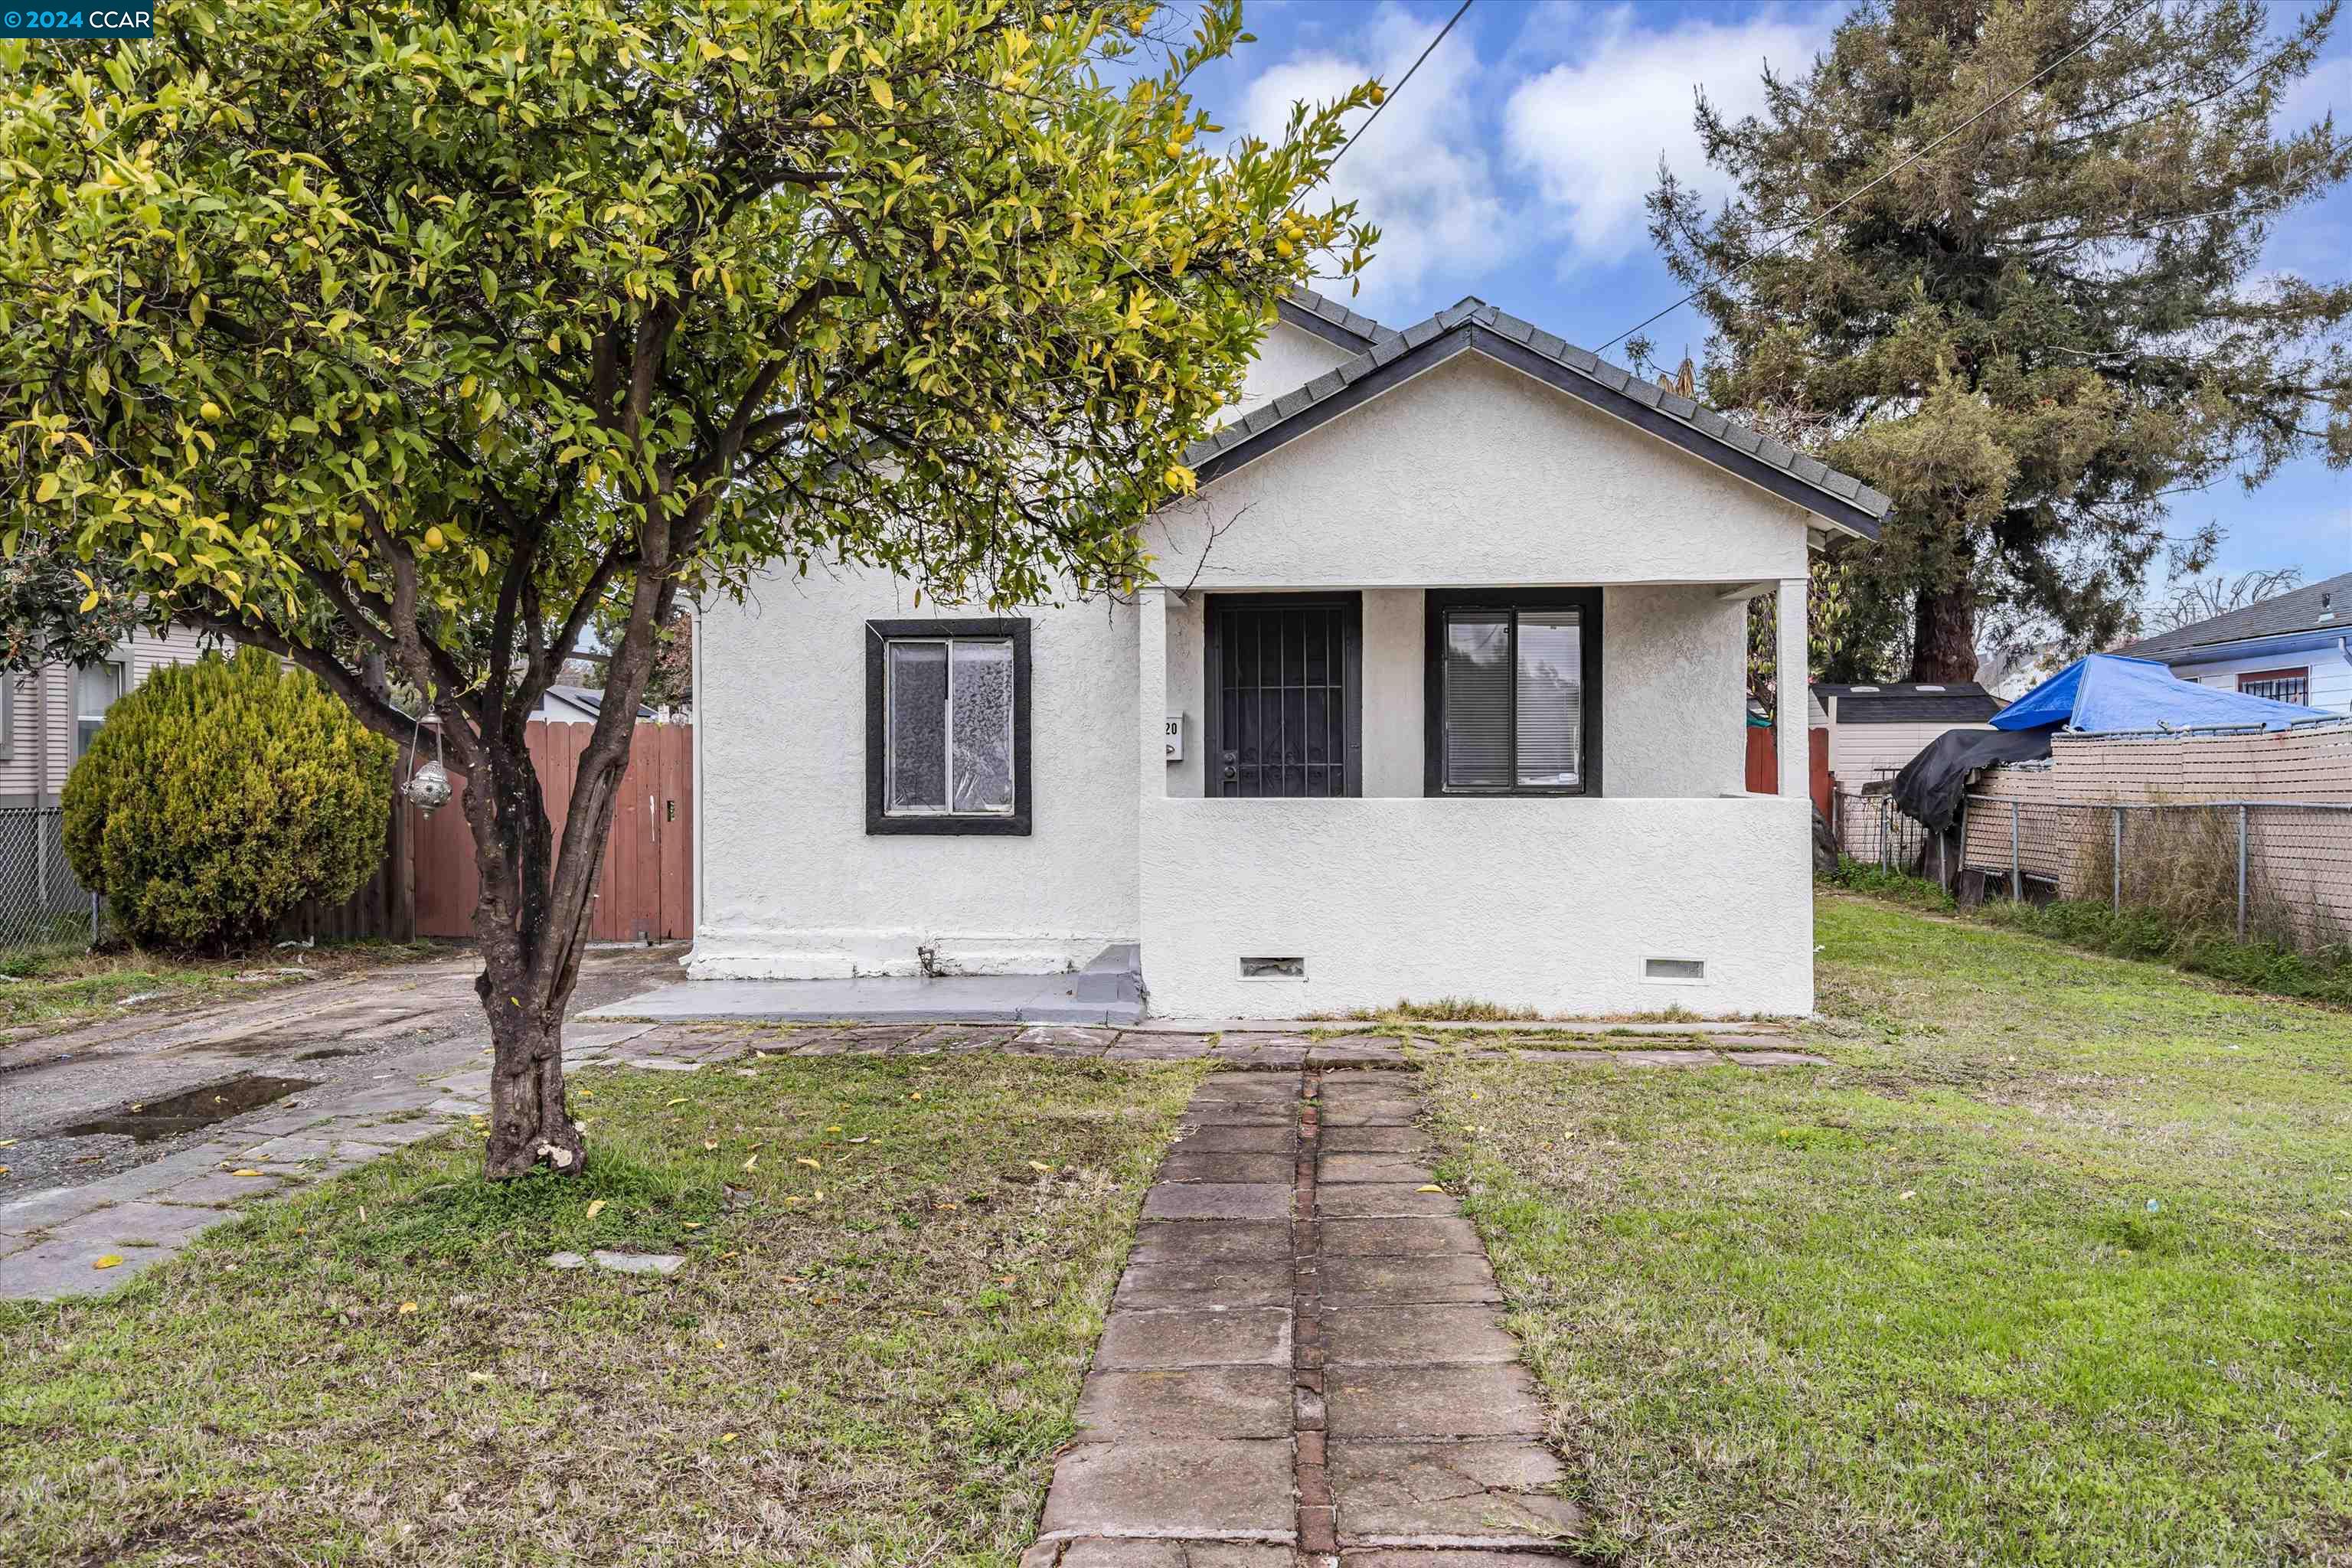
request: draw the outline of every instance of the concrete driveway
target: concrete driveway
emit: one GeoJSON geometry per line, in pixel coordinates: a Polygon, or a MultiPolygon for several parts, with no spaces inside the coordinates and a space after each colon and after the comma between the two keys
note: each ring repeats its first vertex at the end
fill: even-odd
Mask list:
{"type": "MultiPolygon", "coordinates": [[[[250,999],[143,1012],[0,1047],[0,1259],[12,1259],[58,1224],[105,1204],[134,1203],[172,1178],[217,1166],[219,1151],[366,1108],[413,1114],[439,1094],[424,1087],[459,1069],[482,1067],[488,1029],[473,987],[478,965],[468,952],[268,987],[250,999]]],[[[583,963],[573,1011],[595,1007],[674,977],[683,946],[594,950],[583,963]]],[[[355,1145],[349,1159],[306,1149],[339,1166],[446,1123],[437,1120],[355,1145]]]]}

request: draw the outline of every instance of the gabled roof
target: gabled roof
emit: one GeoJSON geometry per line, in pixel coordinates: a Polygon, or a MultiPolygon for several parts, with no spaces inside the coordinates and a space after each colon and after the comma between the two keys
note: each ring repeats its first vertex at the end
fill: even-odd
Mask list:
{"type": "Polygon", "coordinates": [[[2119,651],[2132,657],[2158,657],[2168,662],[2181,662],[2189,650],[2277,636],[2313,632],[2352,632],[2352,574],[2344,574],[2258,603],[2137,642],[2119,651]]]}
{"type": "MultiPolygon", "coordinates": [[[[1683,398],[1473,297],[1400,332],[1371,338],[1371,346],[1349,361],[1226,425],[1191,448],[1185,461],[1206,484],[1462,352],[1475,352],[1538,379],[1811,510],[1831,525],[1857,537],[1874,541],[1892,500],[1863,483],[1690,399],[1683,398]]],[[[1387,329],[1312,295],[1320,310],[1293,295],[1283,319],[1293,320],[1293,308],[1339,332],[1354,331],[1323,313],[1327,310],[1382,333],[1387,329]]]]}
{"type": "Polygon", "coordinates": [[[1935,683],[1813,684],[1811,690],[1817,700],[1836,700],[1836,720],[1840,724],[1906,723],[1974,724],[1988,721],[2003,707],[2001,701],[1978,682],[1935,683]]]}
{"type": "Polygon", "coordinates": [[[1400,335],[1392,329],[1313,291],[1301,288],[1293,289],[1276,304],[1282,321],[1353,353],[1363,353],[1400,335]]]}
{"type": "MultiPolygon", "coordinates": [[[[542,709],[571,707],[593,720],[600,715],[604,694],[601,689],[568,684],[553,684],[548,688],[541,704],[542,709]]],[[[637,715],[641,719],[652,719],[656,715],[650,707],[640,702],[637,715]]]]}

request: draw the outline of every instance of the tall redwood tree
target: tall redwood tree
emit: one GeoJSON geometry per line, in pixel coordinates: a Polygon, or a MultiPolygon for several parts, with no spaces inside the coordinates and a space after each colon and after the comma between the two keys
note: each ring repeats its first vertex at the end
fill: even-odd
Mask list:
{"type": "Polygon", "coordinates": [[[2278,126],[2282,96],[2317,64],[2339,14],[2330,0],[2276,37],[2263,0],[1873,0],[1848,16],[1825,53],[1795,76],[1767,75],[1763,110],[1735,121],[1701,100],[1696,119],[1709,162],[1734,180],[1737,195],[1716,213],[1669,172],[1652,197],[1653,235],[1717,329],[1706,380],[1711,402],[1749,410],[1896,499],[1881,544],[1840,564],[1852,641],[1827,651],[1833,679],[1890,674],[1887,643],[1907,642],[1912,679],[1973,678],[1979,615],[2027,617],[2075,645],[2107,646],[2126,630],[2149,563],[2168,542],[2170,497],[2238,477],[2252,487],[2299,456],[2352,463],[2352,283],[2260,271],[2272,226],[2352,175],[2352,141],[2332,125],[2278,126]]]}

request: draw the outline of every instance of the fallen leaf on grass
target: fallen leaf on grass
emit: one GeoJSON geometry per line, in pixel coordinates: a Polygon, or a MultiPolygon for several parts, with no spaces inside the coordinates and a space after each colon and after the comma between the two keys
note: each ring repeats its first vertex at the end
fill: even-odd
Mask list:
{"type": "Polygon", "coordinates": [[[714,1151],[719,1146],[716,1141],[705,1141],[702,1146],[707,1152],[714,1151]]]}
{"type": "Polygon", "coordinates": [[[585,1213],[585,1218],[593,1219],[607,1205],[607,1200],[598,1199],[591,1202],[587,1206],[585,1213]]]}
{"type": "Polygon", "coordinates": [[[1043,1173],[1052,1173],[1053,1167],[1049,1164],[1034,1160],[1027,1162],[1029,1168],[1043,1173]]]}
{"type": "Polygon", "coordinates": [[[1905,1190],[1898,1195],[1901,1201],[1909,1201],[1916,1197],[1916,1190],[1905,1190]]]}
{"type": "Polygon", "coordinates": [[[124,1261],[120,1255],[109,1254],[101,1257],[95,1261],[92,1266],[94,1269],[109,1269],[119,1266],[124,1261]]]}
{"type": "Polygon", "coordinates": [[[821,1163],[814,1158],[804,1156],[796,1158],[794,1163],[813,1169],[822,1169],[821,1163]]]}
{"type": "Polygon", "coordinates": [[[397,1315],[406,1315],[415,1313],[419,1310],[418,1303],[413,1300],[401,1302],[397,1310],[397,1315]]]}
{"type": "Polygon", "coordinates": [[[855,1138],[849,1139],[848,1142],[853,1145],[861,1145],[870,1142],[870,1135],[861,1135],[855,1138]]]}
{"type": "Polygon", "coordinates": [[[838,1125],[833,1125],[826,1127],[825,1131],[829,1134],[841,1132],[845,1131],[845,1127],[838,1125]]]}
{"type": "Polygon", "coordinates": [[[753,1170],[757,1163],[758,1156],[756,1152],[748,1157],[740,1169],[748,1172],[753,1170]]]}
{"type": "Polygon", "coordinates": [[[738,1434],[730,1432],[721,1435],[719,1441],[723,1444],[731,1443],[737,1440],[738,1434]]]}
{"type": "Polygon", "coordinates": [[[1441,1193],[1444,1190],[1439,1185],[1432,1184],[1423,1184],[1414,1190],[1419,1193],[1441,1193]]]}
{"type": "Polygon", "coordinates": [[[683,1228],[688,1230],[698,1230],[702,1228],[702,1222],[683,1222],[683,1228]]]}
{"type": "Polygon", "coordinates": [[[688,1097],[680,1096],[666,1101],[666,1107],[673,1107],[689,1102],[688,1097]]]}
{"type": "Polygon", "coordinates": [[[236,1177],[253,1178],[261,1176],[263,1173],[257,1169],[247,1167],[234,1169],[230,1173],[236,1177]]]}
{"type": "Polygon", "coordinates": [[[477,1371],[467,1373],[467,1377],[469,1384],[489,1384],[492,1380],[490,1373],[477,1371]]]}
{"type": "Polygon", "coordinates": [[[13,1147],[19,1141],[13,1139],[0,1140],[0,1148],[13,1147]]]}

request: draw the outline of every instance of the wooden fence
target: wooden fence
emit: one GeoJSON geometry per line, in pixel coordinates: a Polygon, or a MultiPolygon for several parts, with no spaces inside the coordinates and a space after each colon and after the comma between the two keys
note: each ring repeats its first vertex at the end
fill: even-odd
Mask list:
{"type": "MultiPolygon", "coordinates": [[[[619,942],[677,940],[691,936],[693,917],[692,726],[644,722],[637,726],[601,867],[590,940],[619,942]]],[[[478,887],[470,831],[463,809],[464,775],[451,772],[457,795],[430,816],[403,804],[393,812],[383,867],[352,899],[333,909],[306,909],[289,920],[289,933],[341,939],[470,938],[478,887]]],[[[555,837],[560,844],[580,756],[593,729],[592,724],[533,721],[526,740],[542,785],[555,837]]]]}

